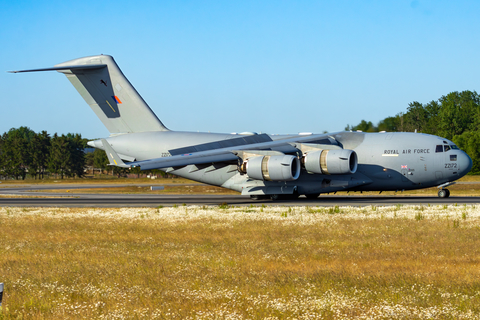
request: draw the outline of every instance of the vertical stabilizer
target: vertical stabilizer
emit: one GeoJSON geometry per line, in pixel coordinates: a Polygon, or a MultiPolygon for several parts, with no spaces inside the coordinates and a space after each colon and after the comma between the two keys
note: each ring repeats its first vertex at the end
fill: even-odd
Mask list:
{"type": "Polygon", "coordinates": [[[45,71],[51,71],[55,70],[65,74],[69,80],[112,134],[121,133],[127,133],[151,131],[169,131],[156,116],[139,94],[126,78],[112,57],[108,55],[99,55],[95,56],[85,57],[72,60],[56,65],[52,68],[16,71],[12,71],[15,73],[22,72],[45,71]]]}
{"type": "Polygon", "coordinates": [[[76,59],[59,64],[55,66],[56,68],[69,66],[96,65],[106,65],[105,68],[58,70],[65,74],[70,81],[111,133],[126,133],[150,131],[164,131],[168,130],[156,116],[136,90],[125,77],[112,57],[108,55],[101,55],[76,59]]]}

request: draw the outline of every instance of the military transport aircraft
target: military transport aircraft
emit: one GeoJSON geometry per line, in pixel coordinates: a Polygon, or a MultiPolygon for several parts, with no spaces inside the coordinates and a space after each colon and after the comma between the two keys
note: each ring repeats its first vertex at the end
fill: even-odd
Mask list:
{"type": "Polygon", "coordinates": [[[393,191],[417,189],[438,186],[438,197],[448,197],[450,193],[446,187],[469,172],[472,166],[470,157],[449,140],[436,136],[418,133],[396,132],[365,133],[361,132],[339,132],[324,134],[301,133],[292,135],[275,135],[250,133],[228,134],[171,131],[165,127],[122,73],[113,58],[107,55],[97,55],[73,60],[58,64],[51,68],[16,71],[12,73],[53,70],[63,72],[111,133],[108,138],[92,141],[87,144],[106,151],[111,165],[127,168],[139,167],[143,170],[157,169],[193,180],[234,190],[255,199],[273,198],[292,198],[303,195],[309,198],[317,198],[320,194],[341,191],[393,191]]]}

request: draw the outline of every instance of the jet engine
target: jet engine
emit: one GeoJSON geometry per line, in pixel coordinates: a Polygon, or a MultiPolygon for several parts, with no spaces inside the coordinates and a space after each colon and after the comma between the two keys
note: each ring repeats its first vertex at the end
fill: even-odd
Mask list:
{"type": "Polygon", "coordinates": [[[258,180],[277,181],[294,181],[299,177],[301,168],[299,159],[297,157],[290,155],[277,155],[273,156],[258,156],[247,159],[242,164],[239,169],[242,172],[247,174],[250,178],[258,180]]]}
{"type": "Polygon", "coordinates": [[[302,158],[303,165],[307,171],[319,174],[335,175],[338,174],[352,174],[356,172],[358,163],[356,152],[352,150],[340,149],[335,149],[333,150],[320,150],[309,152],[302,158]]]}

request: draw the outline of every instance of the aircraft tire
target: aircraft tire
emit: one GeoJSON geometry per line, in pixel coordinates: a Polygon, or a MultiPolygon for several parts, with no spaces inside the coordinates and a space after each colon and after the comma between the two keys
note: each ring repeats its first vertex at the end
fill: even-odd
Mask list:
{"type": "Polygon", "coordinates": [[[280,200],[296,200],[300,196],[298,193],[294,193],[292,194],[274,194],[270,195],[271,200],[275,201],[280,200]]]}
{"type": "Polygon", "coordinates": [[[450,193],[449,189],[445,189],[446,193],[447,192],[446,197],[447,199],[450,195],[450,193]]]}
{"type": "Polygon", "coordinates": [[[305,194],[306,198],[309,199],[316,199],[318,198],[320,194],[318,193],[314,194],[305,194]]]}
{"type": "Polygon", "coordinates": [[[251,200],[263,200],[268,199],[268,196],[266,195],[250,195],[251,200]]]}
{"type": "Polygon", "coordinates": [[[273,194],[271,195],[270,196],[271,200],[276,201],[281,199],[281,195],[277,194],[273,194]]]}
{"type": "Polygon", "coordinates": [[[448,194],[447,191],[449,190],[445,189],[440,189],[438,192],[438,197],[443,198],[449,197],[446,195],[448,194]]]}
{"type": "Polygon", "coordinates": [[[300,194],[297,193],[299,192],[294,192],[293,194],[289,195],[287,195],[287,199],[291,200],[295,200],[299,198],[300,194]]]}

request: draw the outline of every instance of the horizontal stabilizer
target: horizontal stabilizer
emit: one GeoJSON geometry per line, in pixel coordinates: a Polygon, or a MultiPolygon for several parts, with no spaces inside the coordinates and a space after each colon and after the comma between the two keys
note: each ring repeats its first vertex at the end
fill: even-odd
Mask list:
{"type": "Polygon", "coordinates": [[[109,165],[116,166],[124,168],[130,168],[131,166],[125,164],[123,161],[105,139],[101,139],[103,146],[105,149],[106,154],[109,161],[109,165]]]}
{"type": "Polygon", "coordinates": [[[103,68],[107,66],[106,64],[98,64],[96,65],[84,65],[78,66],[80,65],[69,66],[65,66],[48,68],[36,69],[25,70],[11,71],[7,71],[10,73],[16,73],[31,72],[48,71],[52,71],[73,70],[84,70],[95,69],[99,69],[103,68]]]}

